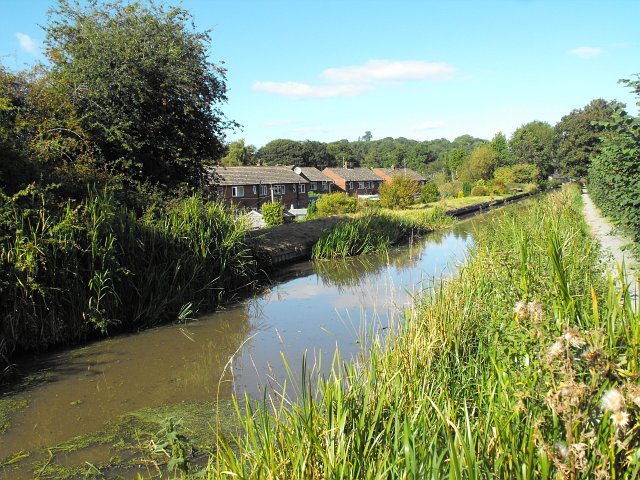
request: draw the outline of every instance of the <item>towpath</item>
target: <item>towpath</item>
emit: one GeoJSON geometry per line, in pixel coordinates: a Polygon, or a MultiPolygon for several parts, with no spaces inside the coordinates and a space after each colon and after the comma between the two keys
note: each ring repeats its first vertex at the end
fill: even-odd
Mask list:
{"type": "Polygon", "coordinates": [[[618,233],[614,226],[604,217],[595,205],[586,191],[587,190],[583,190],[582,197],[584,206],[583,211],[586,221],[595,237],[599,240],[605,253],[605,257],[603,260],[607,269],[612,275],[617,276],[617,265],[624,263],[626,270],[626,283],[630,285],[631,294],[635,301],[636,311],[638,308],[639,298],[638,298],[640,278],[640,263],[629,250],[625,250],[624,247],[632,243],[630,239],[618,233]]]}

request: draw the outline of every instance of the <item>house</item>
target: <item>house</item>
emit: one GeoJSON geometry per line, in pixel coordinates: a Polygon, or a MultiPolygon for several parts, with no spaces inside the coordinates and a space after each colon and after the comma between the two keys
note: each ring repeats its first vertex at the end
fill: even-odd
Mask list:
{"type": "Polygon", "coordinates": [[[345,168],[327,167],[321,172],[334,182],[336,190],[345,192],[349,195],[374,195],[378,193],[379,186],[384,181],[371,170],[367,168],[345,168]]]}
{"type": "Polygon", "coordinates": [[[293,171],[309,181],[309,192],[322,193],[331,193],[332,191],[333,180],[329,177],[323,174],[321,171],[314,167],[299,167],[293,167],[293,171]]]}
{"type": "Polygon", "coordinates": [[[394,165],[390,168],[374,168],[373,171],[374,173],[386,182],[391,182],[393,177],[399,176],[405,176],[411,179],[415,180],[422,186],[427,183],[427,179],[418,173],[410,169],[406,168],[396,168],[394,165]]]}
{"type": "Polygon", "coordinates": [[[208,173],[212,187],[215,188],[219,198],[238,206],[250,209],[260,209],[263,204],[270,201],[280,201],[287,208],[304,208],[308,206],[308,193],[309,181],[292,171],[291,167],[283,166],[242,166],[226,167],[218,166],[210,169],[208,173]]]}

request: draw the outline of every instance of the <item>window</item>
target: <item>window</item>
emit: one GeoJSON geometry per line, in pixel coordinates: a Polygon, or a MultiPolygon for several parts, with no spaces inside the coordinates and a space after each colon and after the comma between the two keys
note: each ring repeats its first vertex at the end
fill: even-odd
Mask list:
{"type": "Polygon", "coordinates": [[[352,188],[353,190],[353,182],[348,182],[347,185],[347,189],[351,190],[352,188]]]}
{"type": "Polygon", "coordinates": [[[257,193],[257,186],[255,185],[253,186],[252,187],[253,195],[256,195],[257,193]]]}
{"type": "Polygon", "coordinates": [[[299,193],[305,193],[305,186],[304,184],[300,184],[299,187],[299,193]]]}
{"type": "Polygon", "coordinates": [[[328,188],[328,182],[326,181],[322,181],[322,190],[327,190],[328,188]]]}
{"type": "Polygon", "coordinates": [[[232,189],[232,197],[243,197],[244,195],[244,187],[242,186],[233,186],[232,189]]]}
{"type": "Polygon", "coordinates": [[[365,182],[361,181],[359,182],[358,183],[358,188],[360,189],[364,189],[365,187],[365,182]]]}
{"type": "Polygon", "coordinates": [[[273,193],[276,195],[284,195],[285,193],[285,185],[274,185],[273,188],[273,193]]]}
{"type": "Polygon", "coordinates": [[[310,191],[317,191],[317,182],[311,182],[310,185],[310,191]]]}
{"type": "Polygon", "coordinates": [[[266,185],[260,185],[260,195],[263,196],[267,196],[268,194],[268,186],[266,185]]]}
{"type": "Polygon", "coordinates": [[[365,188],[369,189],[372,188],[371,183],[373,182],[367,181],[365,184],[365,188]]]}

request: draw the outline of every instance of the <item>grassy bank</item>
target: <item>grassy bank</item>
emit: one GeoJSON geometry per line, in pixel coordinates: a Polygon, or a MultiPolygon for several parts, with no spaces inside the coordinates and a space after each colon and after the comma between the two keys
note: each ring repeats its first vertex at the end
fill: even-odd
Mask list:
{"type": "Polygon", "coordinates": [[[243,426],[236,436],[221,438],[207,473],[209,478],[517,478],[637,478],[640,471],[640,390],[637,384],[639,370],[640,318],[634,313],[627,290],[604,278],[598,268],[599,252],[581,217],[578,191],[572,189],[551,194],[524,212],[504,212],[486,231],[480,232],[471,256],[456,278],[444,283],[431,297],[417,301],[385,339],[370,338],[359,362],[345,361],[336,354],[332,375],[314,380],[307,376],[286,392],[277,392],[241,414],[243,426]]]}
{"type": "Polygon", "coordinates": [[[383,211],[375,210],[363,212],[354,218],[339,223],[330,230],[324,232],[313,248],[312,257],[316,259],[342,257],[371,253],[377,253],[385,251],[391,246],[403,239],[413,234],[418,234],[449,226],[453,223],[453,219],[445,214],[443,209],[438,207],[421,210],[383,211]]]}
{"type": "Polygon", "coordinates": [[[250,282],[255,266],[245,243],[246,226],[235,220],[233,211],[195,195],[178,201],[165,208],[139,217],[132,211],[118,204],[107,190],[93,193],[75,207],[54,208],[42,197],[31,198],[25,205],[21,198],[4,197],[0,206],[0,339],[0,372],[9,363],[12,352],[38,349],[80,341],[97,334],[147,327],[163,321],[186,317],[195,311],[215,308],[223,297],[227,297],[250,282]]]}

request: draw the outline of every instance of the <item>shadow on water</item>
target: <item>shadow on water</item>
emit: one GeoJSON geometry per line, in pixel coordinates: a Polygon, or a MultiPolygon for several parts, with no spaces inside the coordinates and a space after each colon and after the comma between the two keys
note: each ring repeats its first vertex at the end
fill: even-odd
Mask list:
{"type": "Polygon", "coordinates": [[[295,379],[300,377],[300,360],[305,354],[316,375],[324,373],[337,346],[344,361],[361,353],[360,340],[367,329],[385,329],[390,317],[399,313],[426,284],[454,272],[456,262],[463,261],[471,243],[473,229],[487,220],[483,216],[455,224],[452,229],[413,239],[410,245],[396,248],[386,254],[327,261],[305,262],[287,267],[275,273],[272,285],[254,297],[185,325],[167,325],[136,334],[99,341],[81,348],[33,357],[28,363],[22,359],[23,381],[0,395],[0,478],[33,478],[34,469],[48,458],[47,449],[60,452],[54,459],[57,463],[102,462],[114,458],[113,444],[117,444],[118,429],[109,425],[125,425],[133,419],[148,426],[150,419],[169,414],[185,419],[194,437],[212,440],[210,423],[214,408],[224,402],[227,409],[232,394],[261,398],[267,388],[280,385],[288,377],[281,358],[288,358],[295,379]],[[2,462],[19,452],[29,452],[29,457],[2,468],[2,462]],[[71,441],[83,446],[78,449],[67,447],[71,441]],[[93,443],[85,439],[97,437],[93,443]]]}

